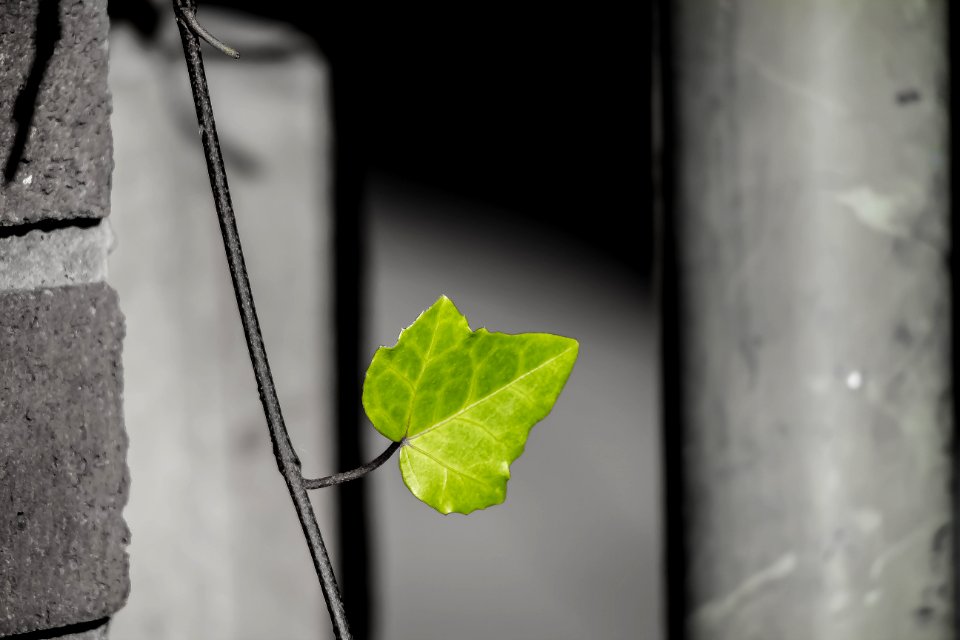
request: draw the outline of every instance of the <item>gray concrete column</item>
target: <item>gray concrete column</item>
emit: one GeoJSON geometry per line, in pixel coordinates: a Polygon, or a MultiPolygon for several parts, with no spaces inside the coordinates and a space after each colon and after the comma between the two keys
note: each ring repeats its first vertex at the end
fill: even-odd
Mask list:
{"type": "Polygon", "coordinates": [[[953,638],[952,401],[949,362],[950,341],[946,9],[944,0],[681,0],[671,6],[674,169],[682,393],[684,492],[688,561],[686,634],[694,640],[913,640],[953,638]]]}

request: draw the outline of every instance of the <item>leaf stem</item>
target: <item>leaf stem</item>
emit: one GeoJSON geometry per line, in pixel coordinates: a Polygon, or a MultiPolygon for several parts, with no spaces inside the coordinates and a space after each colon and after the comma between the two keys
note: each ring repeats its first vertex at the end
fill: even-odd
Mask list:
{"type": "Polygon", "coordinates": [[[340,484],[360,478],[379,467],[391,457],[401,446],[403,442],[391,442],[387,449],[383,452],[375,459],[361,466],[349,471],[339,473],[316,479],[304,479],[304,485],[307,490],[319,489],[340,484]]]}
{"type": "Polygon", "coordinates": [[[232,280],[247,344],[278,467],[285,480],[309,548],[327,606],[337,640],[352,640],[337,582],[300,470],[300,463],[284,423],[277,393],[270,369],[243,255],[217,134],[198,36],[185,16],[194,14],[196,7],[196,0],[172,0],[182,41],[207,167],[232,280]]]}

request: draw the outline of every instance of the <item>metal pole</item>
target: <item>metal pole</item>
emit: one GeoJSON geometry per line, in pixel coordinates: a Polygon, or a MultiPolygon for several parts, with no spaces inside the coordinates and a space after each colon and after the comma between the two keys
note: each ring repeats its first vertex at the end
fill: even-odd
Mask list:
{"type": "Polygon", "coordinates": [[[870,0],[680,0],[669,9],[672,64],[667,75],[671,96],[675,278],[678,410],[667,429],[682,429],[682,516],[687,557],[683,586],[687,608],[678,634],[696,640],[904,640],[954,638],[952,474],[953,409],[950,368],[949,202],[946,9],[945,1],[870,0]]]}

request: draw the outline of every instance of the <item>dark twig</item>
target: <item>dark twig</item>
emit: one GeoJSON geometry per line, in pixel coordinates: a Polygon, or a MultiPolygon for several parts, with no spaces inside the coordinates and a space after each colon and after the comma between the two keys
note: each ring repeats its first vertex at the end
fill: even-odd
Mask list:
{"type": "Polygon", "coordinates": [[[340,484],[363,477],[370,472],[376,469],[389,459],[396,451],[400,447],[402,443],[398,442],[392,442],[383,453],[370,462],[352,470],[335,474],[317,479],[304,479],[304,487],[309,490],[318,489],[340,484]]]}
{"type": "Polygon", "coordinates": [[[193,33],[221,52],[235,59],[240,57],[239,52],[221,41],[214,36],[200,24],[196,17],[195,12],[186,6],[186,3],[180,3],[180,10],[177,15],[178,19],[184,21],[193,33]]]}
{"type": "Polygon", "coordinates": [[[184,16],[195,12],[195,0],[173,0],[186,61],[209,175],[227,258],[250,356],[278,467],[285,480],[303,530],[322,588],[336,637],[340,640],[352,640],[336,580],[300,470],[300,463],[285,427],[275,386],[273,381],[255,308],[231,201],[203,65],[199,39],[184,16]]]}

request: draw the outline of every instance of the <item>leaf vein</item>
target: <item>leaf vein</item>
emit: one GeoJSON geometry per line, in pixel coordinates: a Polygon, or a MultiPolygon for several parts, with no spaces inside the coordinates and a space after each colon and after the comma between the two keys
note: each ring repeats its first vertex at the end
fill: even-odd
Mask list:
{"type": "Polygon", "coordinates": [[[408,459],[406,466],[410,473],[418,489],[422,486],[422,484],[419,479],[413,466],[408,459]]]}
{"type": "Polygon", "coordinates": [[[426,353],[423,357],[423,364],[415,382],[411,385],[412,391],[412,396],[409,405],[409,410],[406,417],[406,426],[404,435],[408,435],[418,393],[419,385],[425,372],[430,360],[434,346],[437,332],[440,322],[440,314],[437,313],[435,322],[431,333],[430,342],[426,353]]]}
{"type": "Polygon", "coordinates": [[[435,457],[426,451],[416,446],[409,443],[406,445],[415,450],[431,460],[446,470],[452,471],[480,485],[486,485],[489,484],[448,464],[435,457]]]}
{"type": "Polygon", "coordinates": [[[466,398],[470,398],[474,395],[476,387],[476,383],[480,375],[482,366],[491,356],[499,351],[499,347],[495,347],[481,358],[478,362],[472,364],[472,373],[470,381],[470,384],[466,398]]]}
{"type": "Polygon", "coordinates": [[[435,344],[439,326],[440,324],[440,315],[438,311],[431,335],[430,340],[426,354],[424,356],[424,365],[418,378],[418,382],[422,376],[432,356],[432,354],[435,344]]]}
{"type": "Polygon", "coordinates": [[[518,387],[515,387],[510,389],[512,391],[523,398],[523,399],[527,400],[530,404],[535,406],[536,404],[529,394],[525,391],[518,387]]]}
{"type": "Polygon", "coordinates": [[[445,425],[458,418],[463,414],[495,396],[525,378],[529,376],[570,352],[573,348],[569,348],[550,358],[511,381],[464,407],[450,416],[438,422],[417,434],[408,437],[408,441],[414,439],[418,438],[432,431],[445,425]]]}
{"type": "Polygon", "coordinates": [[[458,421],[478,428],[487,434],[491,438],[499,443],[503,443],[503,440],[491,431],[483,424],[475,420],[461,416],[456,420],[458,421]]]}
{"type": "Polygon", "coordinates": [[[404,382],[408,385],[411,390],[415,392],[416,388],[412,380],[406,375],[397,368],[388,362],[389,361],[384,360],[383,365],[390,371],[399,377],[404,382]]]}

